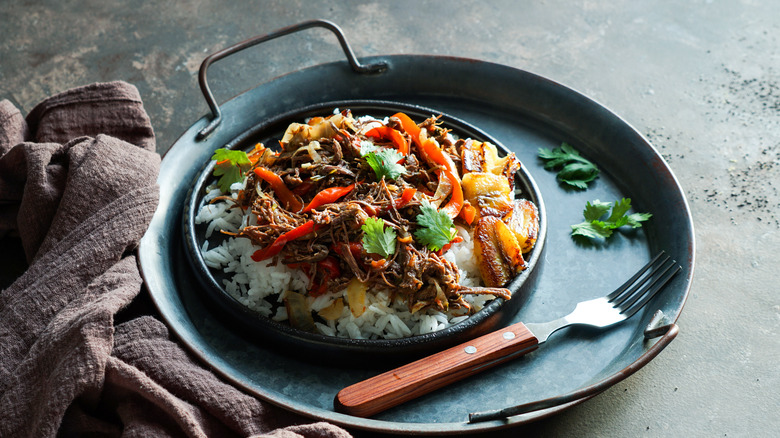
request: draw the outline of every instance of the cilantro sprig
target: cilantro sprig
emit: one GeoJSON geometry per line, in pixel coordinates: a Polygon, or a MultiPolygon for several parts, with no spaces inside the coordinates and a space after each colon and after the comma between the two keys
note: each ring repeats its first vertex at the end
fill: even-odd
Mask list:
{"type": "Polygon", "coordinates": [[[611,236],[614,230],[623,226],[630,226],[633,228],[638,228],[642,226],[642,222],[647,221],[652,215],[648,213],[641,213],[625,214],[631,209],[631,200],[628,198],[624,198],[619,201],[615,201],[614,205],[598,200],[587,203],[583,213],[585,221],[571,226],[573,236],[577,235],[592,239],[601,238],[607,238],[611,236]],[[608,217],[604,219],[611,207],[612,210],[608,217]]]}
{"type": "Polygon", "coordinates": [[[423,201],[421,205],[421,214],[416,217],[416,220],[422,228],[418,229],[414,234],[418,241],[426,246],[433,251],[437,251],[441,249],[455,238],[457,234],[453,227],[453,222],[449,215],[445,212],[437,209],[427,201],[423,201]]]}
{"type": "Polygon", "coordinates": [[[217,162],[213,172],[214,176],[220,177],[217,184],[223,193],[229,192],[231,184],[243,181],[244,174],[251,167],[251,163],[247,155],[244,151],[239,151],[220,148],[215,151],[211,159],[217,162]]]}
{"type": "Polygon", "coordinates": [[[377,254],[386,259],[390,255],[394,254],[395,250],[395,244],[397,236],[394,230],[390,227],[385,228],[385,220],[378,218],[368,217],[365,222],[360,228],[365,232],[362,241],[363,246],[367,252],[377,254]]]}
{"type": "Polygon", "coordinates": [[[589,182],[595,180],[599,174],[599,170],[595,164],[580,155],[578,151],[571,146],[564,142],[560,147],[551,150],[547,148],[539,148],[538,155],[542,160],[545,160],[544,168],[549,170],[552,169],[559,169],[557,176],[558,180],[565,184],[569,185],[578,189],[586,189],[589,182]]]}
{"type": "Polygon", "coordinates": [[[405,157],[395,149],[381,148],[369,142],[363,142],[361,145],[361,154],[366,160],[369,165],[374,171],[378,180],[381,180],[383,177],[388,180],[395,180],[401,175],[406,173],[406,168],[402,165],[397,163],[405,157]]]}

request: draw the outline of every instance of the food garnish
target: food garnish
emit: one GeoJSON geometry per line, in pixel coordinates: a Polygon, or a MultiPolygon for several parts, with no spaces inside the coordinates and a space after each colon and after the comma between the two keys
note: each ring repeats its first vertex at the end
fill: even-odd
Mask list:
{"type": "Polygon", "coordinates": [[[623,197],[620,201],[615,201],[613,205],[607,202],[596,200],[587,203],[583,213],[585,221],[571,226],[573,236],[578,235],[593,239],[610,237],[615,229],[625,226],[629,226],[633,228],[638,228],[642,226],[642,222],[647,221],[652,215],[648,213],[641,213],[625,214],[631,209],[631,200],[623,197]],[[606,219],[602,219],[608,213],[611,207],[612,211],[606,219]]]}
{"type": "Polygon", "coordinates": [[[215,151],[211,159],[217,162],[213,174],[220,177],[217,184],[222,192],[228,192],[232,184],[243,181],[244,173],[249,170],[252,163],[245,152],[220,148],[215,151]]]}
{"type": "Polygon", "coordinates": [[[453,227],[453,219],[443,210],[438,210],[425,200],[420,207],[421,214],[416,217],[416,221],[423,227],[414,232],[415,237],[423,244],[433,251],[438,251],[451,242],[457,235],[456,231],[453,227]]]}
{"type": "Polygon", "coordinates": [[[580,155],[578,151],[571,146],[564,142],[560,147],[552,150],[545,148],[538,149],[538,156],[545,161],[544,169],[558,169],[557,179],[563,183],[579,189],[586,189],[589,182],[595,180],[599,174],[599,170],[595,164],[580,155]]]}
{"type": "MultiPolygon", "coordinates": [[[[631,207],[631,199],[624,198],[612,204],[598,200],[587,203],[583,213],[585,221],[571,226],[571,236],[581,236],[592,239],[607,238],[611,236],[614,230],[624,226],[635,228],[641,227],[643,222],[649,219],[652,215],[648,213],[636,213],[625,215],[631,207]],[[612,211],[607,218],[603,218],[609,211],[612,207],[612,211]]],[[[564,142],[560,147],[552,150],[545,148],[538,149],[538,156],[545,161],[544,169],[558,169],[557,180],[579,189],[587,189],[588,183],[596,179],[600,173],[596,165],[580,155],[578,151],[564,142]]]]}
{"type": "Polygon", "coordinates": [[[383,259],[395,253],[395,244],[397,236],[394,230],[389,227],[385,228],[385,220],[369,217],[365,221],[361,227],[364,232],[362,243],[367,252],[380,255],[383,259]]]}
{"type": "Polygon", "coordinates": [[[370,167],[374,170],[377,180],[384,178],[391,180],[395,180],[401,175],[406,173],[404,166],[398,163],[404,158],[402,153],[392,149],[381,148],[365,141],[361,146],[361,154],[366,160],[370,167]]]}

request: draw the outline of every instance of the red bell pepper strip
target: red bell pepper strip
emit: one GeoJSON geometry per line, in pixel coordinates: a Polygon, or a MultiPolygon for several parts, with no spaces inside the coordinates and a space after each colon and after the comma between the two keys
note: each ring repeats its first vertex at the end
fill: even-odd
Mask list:
{"type": "MultiPolygon", "coordinates": [[[[361,241],[353,241],[355,242],[350,242],[346,245],[349,252],[357,259],[360,257],[363,251],[363,246],[361,241]]],[[[341,245],[333,244],[330,249],[338,255],[343,257],[343,250],[341,245]]]]}
{"type": "Polygon", "coordinates": [[[300,212],[304,213],[309,212],[314,209],[326,204],[332,203],[349,193],[354,189],[355,185],[354,183],[345,187],[334,187],[323,190],[315,195],[311,202],[300,212]]]}
{"type": "Polygon", "coordinates": [[[425,140],[421,146],[421,149],[425,154],[429,160],[438,165],[443,166],[448,170],[452,172],[456,175],[458,174],[456,167],[450,156],[445,153],[438,145],[435,140],[429,138],[425,140]]]}
{"type": "Polygon", "coordinates": [[[420,137],[421,128],[407,115],[405,113],[399,112],[392,116],[400,120],[402,126],[405,132],[410,135],[415,144],[419,147],[421,146],[419,137],[420,137]]]}
{"type": "Polygon", "coordinates": [[[399,152],[404,155],[408,154],[410,149],[409,144],[402,134],[398,131],[387,126],[379,126],[368,131],[364,134],[368,137],[391,140],[399,152]]]}
{"type": "Polygon", "coordinates": [[[333,256],[329,256],[317,263],[319,273],[322,272],[322,279],[309,293],[310,296],[317,297],[327,292],[328,283],[330,279],[338,277],[341,273],[338,261],[333,256]]]}
{"type": "Polygon", "coordinates": [[[361,241],[354,241],[347,244],[332,244],[331,249],[334,253],[343,258],[345,257],[344,250],[349,251],[360,267],[366,268],[362,260],[364,249],[361,241]]]}
{"type": "Polygon", "coordinates": [[[285,204],[284,207],[289,210],[295,212],[299,212],[303,206],[302,204],[287,187],[279,176],[270,170],[264,167],[258,167],[254,169],[254,173],[260,178],[267,182],[281,201],[285,204]]]}
{"type": "Polygon", "coordinates": [[[308,193],[313,189],[315,185],[310,179],[307,179],[293,189],[291,191],[296,195],[301,196],[304,194],[308,193]]]}
{"type": "Polygon", "coordinates": [[[305,223],[287,232],[282,234],[271,244],[264,248],[255,251],[251,257],[256,262],[258,262],[272,257],[278,254],[286,244],[288,242],[302,237],[312,232],[316,231],[319,227],[315,226],[314,221],[310,220],[305,223]]]}
{"type": "Polygon", "coordinates": [[[333,257],[329,257],[318,263],[319,268],[323,274],[323,285],[326,285],[327,280],[334,278],[340,275],[341,271],[339,267],[338,263],[333,257]]]}
{"type": "Polygon", "coordinates": [[[450,201],[441,209],[446,211],[449,216],[453,219],[458,216],[462,208],[464,200],[464,197],[458,176],[450,170],[446,169],[443,172],[452,185],[452,195],[450,201]]]}
{"type": "MultiPolygon", "coordinates": [[[[452,186],[452,195],[450,201],[441,209],[446,211],[449,216],[454,219],[460,212],[464,202],[464,197],[457,171],[453,162],[438,146],[432,139],[428,139],[422,144],[421,149],[429,159],[430,159],[436,164],[443,166],[442,172],[449,181],[452,186]]],[[[438,176],[441,178],[441,174],[438,176]]]]}
{"type": "Polygon", "coordinates": [[[443,246],[440,250],[435,253],[440,256],[441,256],[450,249],[453,244],[461,242],[464,240],[461,236],[456,236],[455,238],[448,243],[443,246]]]}
{"type": "Polygon", "coordinates": [[[355,242],[350,242],[348,246],[349,248],[350,253],[357,259],[361,256],[364,250],[363,246],[361,241],[353,241],[355,242]]]}
{"type": "Polygon", "coordinates": [[[394,200],[394,205],[396,209],[402,208],[410,202],[414,197],[418,189],[412,188],[406,188],[402,193],[401,197],[394,200]]]}

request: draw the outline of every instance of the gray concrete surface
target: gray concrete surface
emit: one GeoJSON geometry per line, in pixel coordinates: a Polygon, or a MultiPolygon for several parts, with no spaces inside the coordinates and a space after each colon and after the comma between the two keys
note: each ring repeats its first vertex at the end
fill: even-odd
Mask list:
{"type": "MultiPolygon", "coordinates": [[[[343,27],[358,56],[402,53],[450,55],[480,59],[529,70],[579,90],[620,114],[653,142],[676,173],[692,207],[698,244],[696,273],[690,296],[679,322],[681,333],[668,349],[639,372],[591,400],[554,417],[498,434],[504,436],[778,436],[780,425],[780,304],[777,248],[780,244],[780,95],[780,7],[778,2],[705,0],[653,2],[634,1],[446,2],[315,2],[293,1],[226,2],[217,0],[159,1],[3,1],[0,5],[0,93],[26,112],[48,95],[91,82],[123,79],[138,86],[158,135],[158,151],[163,154],[182,132],[208,110],[196,88],[197,67],[206,54],[239,40],[311,18],[328,18],[343,27]]],[[[266,79],[304,66],[337,59],[339,51],[326,31],[314,31],[256,49],[251,55],[225,64],[211,73],[219,99],[225,99],[266,79]]]]}

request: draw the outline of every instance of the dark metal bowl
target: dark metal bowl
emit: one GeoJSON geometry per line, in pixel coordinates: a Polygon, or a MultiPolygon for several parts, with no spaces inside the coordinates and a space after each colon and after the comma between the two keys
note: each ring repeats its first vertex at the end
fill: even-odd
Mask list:
{"type": "MultiPolygon", "coordinates": [[[[536,267],[540,262],[546,235],[546,213],[541,194],[535,182],[524,166],[516,173],[515,187],[523,197],[535,203],[539,211],[539,232],[536,244],[527,260],[527,268],[506,286],[514,294],[511,300],[496,298],[469,318],[443,330],[427,334],[393,340],[347,339],[303,331],[263,316],[241,304],[222,287],[223,273],[207,267],[200,251],[205,239],[206,224],[196,225],[194,219],[202,205],[206,187],[215,181],[212,174],[215,163],[205,163],[186,198],[182,219],[182,228],[185,253],[198,281],[209,300],[213,303],[225,322],[257,341],[271,343],[286,352],[326,360],[344,362],[368,357],[396,361],[409,359],[451,346],[502,326],[511,319],[526,299],[534,282],[536,267]]],[[[255,126],[236,134],[233,140],[223,145],[213,145],[215,149],[221,147],[239,150],[249,150],[258,142],[268,145],[275,144],[290,123],[300,122],[309,117],[332,114],[334,109],[350,109],[355,116],[370,115],[380,118],[401,111],[419,120],[442,114],[441,123],[459,137],[488,141],[496,145],[500,155],[509,154],[508,149],[484,132],[464,122],[434,109],[387,101],[354,101],[324,102],[270,118],[255,126]]],[[[219,129],[230,129],[229,120],[219,129]]]]}

